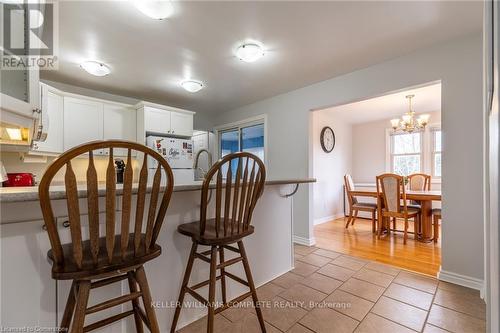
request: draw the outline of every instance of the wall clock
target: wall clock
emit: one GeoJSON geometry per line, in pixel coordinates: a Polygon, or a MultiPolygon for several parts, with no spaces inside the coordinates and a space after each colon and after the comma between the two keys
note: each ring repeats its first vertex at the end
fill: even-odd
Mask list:
{"type": "Polygon", "coordinates": [[[334,149],[335,145],[335,135],[333,131],[330,127],[327,126],[322,129],[320,136],[320,141],[322,149],[327,153],[329,153],[334,149]]]}

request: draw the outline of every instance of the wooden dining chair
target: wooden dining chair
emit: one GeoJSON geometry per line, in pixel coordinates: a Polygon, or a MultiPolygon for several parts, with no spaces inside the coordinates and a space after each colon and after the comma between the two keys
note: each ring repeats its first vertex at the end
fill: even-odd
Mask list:
{"type": "Polygon", "coordinates": [[[359,202],[357,198],[352,193],[354,190],[354,184],[351,175],[347,174],[344,177],[345,187],[349,205],[349,215],[346,223],[344,228],[348,228],[349,224],[354,225],[354,222],[357,217],[359,211],[363,211],[370,212],[372,217],[372,232],[375,233],[376,231],[376,218],[377,204],[375,203],[359,202]]]}
{"type": "Polygon", "coordinates": [[[439,220],[442,220],[442,215],[441,208],[434,208],[436,209],[432,209],[433,223],[433,239],[434,243],[437,243],[439,236],[439,220]]]}
{"type": "Polygon", "coordinates": [[[252,297],[262,332],[266,332],[261,309],[260,309],[247,255],[242,240],[254,232],[254,228],[251,224],[253,212],[259,198],[263,194],[266,172],[263,162],[255,155],[245,152],[238,152],[226,156],[216,163],[208,172],[202,186],[201,198],[200,221],[178,225],[178,232],[192,238],[192,247],[185,272],[171,329],[171,333],[175,332],[185,294],[189,294],[197,300],[208,307],[208,313],[207,332],[214,333],[214,315],[224,310],[250,296],[252,297]],[[203,282],[188,286],[195,258],[210,263],[210,270],[209,279],[203,282]],[[249,287],[250,291],[228,302],[226,295],[226,277],[249,287]],[[215,178],[215,213],[214,217],[209,217],[207,212],[209,193],[211,182],[215,178]],[[246,280],[227,271],[227,267],[242,262],[246,276],[246,280]],[[216,280],[221,280],[222,306],[215,308],[216,280]],[[195,289],[209,285],[208,300],[202,297],[195,289]],[[228,260],[224,260],[224,249],[237,253],[239,256],[228,260]],[[199,245],[209,246],[210,250],[198,253],[197,249],[199,245]],[[237,242],[237,247],[232,245],[237,242]],[[217,259],[219,253],[219,264],[217,259]]]}
{"type": "Polygon", "coordinates": [[[121,141],[95,141],[71,149],[59,156],[47,169],[40,183],[39,190],[40,204],[51,245],[48,256],[52,263],[52,277],[57,280],[73,280],[60,325],[61,330],[73,332],[88,332],[124,318],[133,314],[137,332],[143,332],[143,323],[153,332],[160,332],[151,300],[151,295],[143,265],[161,254],[161,247],[156,243],[169,203],[173,189],[173,176],[171,168],[164,158],[150,148],[133,142],[121,141]],[[55,175],[63,168],[65,173],[66,202],[69,219],[71,242],[62,245],[50,197],[49,188],[55,175]],[[89,294],[92,290],[128,279],[130,293],[88,307],[89,294]],[[105,176],[105,230],[101,232],[99,200],[101,193],[94,158],[94,152],[102,149],[110,151],[105,176]],[[127,159],[122,190],[117,189],[113,154],[116,148],[127,150],[127,159]],[[77,188],[77,182],[72,161],[79,156],[88,153],[88,166],[86,174],[86,193],[77,188]],[[132,309],[85,326],[85,319],[91,314],[130,302],[132,309]],[[133,168],[132,157],[135,152],[142,153],[143,161],[139,174],[138,188],[133,186],[133,168]],[[158,161],[150,191],[147,183],[148,175],[148,155],[158,161]],[[88,224],[81,220],[81,199],[86,199],[88,215],[88,224]],[[137,193],[135,212],[132,208],[132,196],[137,193]],[[122,197],[121,207],[116,206],[117,194],[122,197]],[[146,207],[146,192],[150,192],[149,207],[146,207]],[[166,177],[165,186],[160,187],[162,175],[166,177]],[[121,208],[121,217],[116,216],[117,208],[121,208]],[[144,311],[138,302],[142,298],[144,311]],[[135,219],[131,221],[131,213],[135,213],[135,219]],[[88,239],[83,238],[88,233],[88,239]]]}
{"type": "MultiPolygon", "coordinates": [[[[409,190],[418,191],[429,191],[431,188],[431,175],[426,174],[422,173],[415,173],[407,176],[408,180],[407,187],[409,190]]],[[[411,200],[409,207],[416,208],[420,209],[421,201],[411,200]]],[[[419,234],[421,232],[421,224],[420,221],[417,225],[419,234]]],[[[394,220],[394,229],[395,227],[395,218],[394,220]]]]}
{"type": "Polygon", "coordinates": [[[378,237],[380,238],[382,231],[385,218],[404,218],[404,244],[407,244],[407,238],[409,219],[414,218],[414,233],[416,238],[418,234],[418,229],[417,224],[419,220],[420,209],[407,206],[406,193],[404,183],[404,177],[396,174],[388,173],[377,176],[376,179],[377,191],[378,197],[382,199],[381,215],[379,217],[379,228],[378,237]]]}

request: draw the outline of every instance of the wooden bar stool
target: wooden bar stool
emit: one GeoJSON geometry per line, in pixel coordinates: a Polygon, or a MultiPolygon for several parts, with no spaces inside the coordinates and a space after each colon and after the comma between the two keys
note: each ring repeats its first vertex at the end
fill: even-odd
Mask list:
{"type": "Polygon", "coordinates": [[[187,293],[208,307],[208,315],[207,332],[212,333],[214,329],[214,315],[220,312],[250,296],[252,297],[262,332],[266,332],[264,321],[258,302],[257,295],[242,239],[254,232],[254,228],[251,224],[252,215],[257,202],[263,193],[266,173],[264,165],[260,159],[251,153],[239,152],[225,156],[208,171],[201,190],[201,200],[200,221],[179,225],[178,232],[191,238],[193,242],[170,332],[175,332],[185,294],[187,293]],[[194,259],[200,259],[210,264],[210,276],[208,280],[192,286],[188,286],[194,259]],[[249,287],[250,291],[229,302],[226,297],[226,277],[249,287]],[[207,218],[208,195],[212,179],[216,179],[215,188],[215,218],[207,218]],[[227,271],[227,266],[242,262],[246,276],[246,280],[227,271]],[[216,281],[221,280],[222,298],[222,305],[216,309],[215,299],[216,281]],[[209,293],[208,300],[202,297],[195,289],[209,285],[209,293]],[[238,257],[224,261],[224,249],[239,253],[238,257]],[[210,246],[210,250],[201,253],[197,252],[198,245],[210,246]],[[219,254],[220,261],[217,265],[217,254],[219,254]],[[230,245],[237,242],[237,247],[230,245]]]}
{"type": "Polygon", "coordinates": [[[436,209],[432,209],[433,223],[433,239],[434,243],[437,243],[439,236],[439,220],[443,219],[442,218],[441,208],[434,208],[436,209]]]}
{"type": "Polygon", "coordinates": [[[160,332],[151,300],[151,296],[143,264],[161,255],[161,247],[156,243],[169,203],[173,189],[173,175],[170,167],[164,158],[150,148],[136,143],[123,141],[95,141],[74,148],[64,153],[49,166],[40,183],[39,190],[40,203],[51,246],[48,256],[52,263],[52,277],[57,280],[73,280],[60,326],[62,330],[73,332],[88,332],[124,318],[133,314],[137,332],[143,332],[143,323],[153,332],[160,332]],[[65,167],[65,183],[71,242],[67,244],[61,244],[49,194],[49,187],[56,173],[65,167]],[[101,235],[99,225],[99,198],[98,179],[94,159],[94,150],[110,150],[106,172],[105,206],[105,231],[101,235]],[[87,304],[91,290],[117,282],[127,279],[131,293],[88,307],[87,304]],[[117,194],[113,153],[114,149],[125,149],[127,156],[122,195],[122,212],[120,220],[115,217],[117,194]],[[79,156],[88,153],[88,167],[86,175],[87,193],[82,196],[77,189],[77,181],[72,166],[72,160],[79,156]],[[132,226],[133,231],[129,232],[131,225],[130,217],[132,210],[133,174],[132,151],[141,152],[143,159],[137,191],[137,203],[135,207],[135,221],[132,226]],[[85,326],[86,316],[130,301],[133,309],[85,326]],[[144,218],[147,187],[148,156],[159,162],[154,174],[149,206],[144,218]],[[88,215],[88,226],[80,221],[80,199],[86,197],[87,201],[88,215]],[[160,188],[162,174],[167,179],[164,189],[160,188]],[[89,239],[83,239],[84,229],[88,227],[89,239]],[[139,298],[143,299],[144,311],[139,304],[139,298]],[[116,232],[118,223],[120,231],[116,232]]]}

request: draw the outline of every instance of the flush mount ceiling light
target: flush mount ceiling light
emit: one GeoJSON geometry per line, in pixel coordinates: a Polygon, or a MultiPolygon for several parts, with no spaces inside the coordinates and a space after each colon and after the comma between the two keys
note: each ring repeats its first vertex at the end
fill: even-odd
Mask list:
{"type": "Polygon", "coordinates": [[[242,45],[241,45],[237,48],[236,52],[236,56],[241,60],[249,63],[254,62],[261,58],[264,54],[264,51],[262,47],[256,43],[247,43],[242,45]]]}
{"type": "Polygon", "coordinates": [[[153,19],[162,20],[167,18],[172,15],[174,9],[171,0],[133,0],[134,6],[145,15],[153,19]]]}
{"type": "Polygon", "coordinates": [[[90,74],[96,76],[100,76],[100,77],[108,75],[110,71],[109,67],[102,63],[95,61],[88,61],[84,62],[80,65],[82,69],[83,69],[90,74]]]}
{"type": "Polygon", "coordinates": [[[193,93],[200,91],[203,87],[203,85],[201,82],[192,80],[188,80],[181,82],[181,86],[187,91],[193,93]]]}

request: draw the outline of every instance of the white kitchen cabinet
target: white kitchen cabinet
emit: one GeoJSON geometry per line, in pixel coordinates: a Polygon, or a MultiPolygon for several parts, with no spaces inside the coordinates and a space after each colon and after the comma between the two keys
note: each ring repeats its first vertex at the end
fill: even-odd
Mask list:
{"type": "Polygon", "coordinates": [[[62,153],[64,149],[63,140],[64,135],[63,131],[64,125],[64,100],[62,94],[58,91],[46,85],[41,85],[42,108],[42,112],[46,112],[48,117],[48,124],[47,137],[45,141],[34,141],[31,150],[36,153],[62,153]]]}
{"type": "Polygon", "coordinates": [[[47,251],[51,248],[47,233],[42,229],[43,221],[29,221],[24,222],[0,225],[0,251],[1,255],[0,284],[0,300],[1,318],[0,327],[56,327],[56,282],[51,277],[51,266],[46,259],[47,251]]]}
{"type": "Polygon", "coordinates": [[[193,134],[193,114],[189,113],[171,112],[171,134],[180,136],[184,136],[191,137],[193,134]]]}
{"type": "Polygon", "coordinates": [[[153,108],[146,106],[144,108],[144,121],[145,131],[157,134],[166,134],[164,135],[170,134],[171,126],[171,112],[166,110],[153,108]]]}
{"type": "Polygon", "coordinates": [[[102,140],[103,136],[103,103],[97,101],[64,96],[64,151],[81,144],[96,140],[102,140]]]}
{"type": "MultiPolygon", "coordinates": [[[[120,140],[136,141],[136,114],[133,108],[128,107],[117,104],[104,103],[103,108],[103,140],[117,139],[120,140]]],[[[114,156],[127,156],[127,149],[116,149],[114,152],[114,156]]],[[[109,150],[104,150],[105,155],[109,154],[109,150]]]]}

